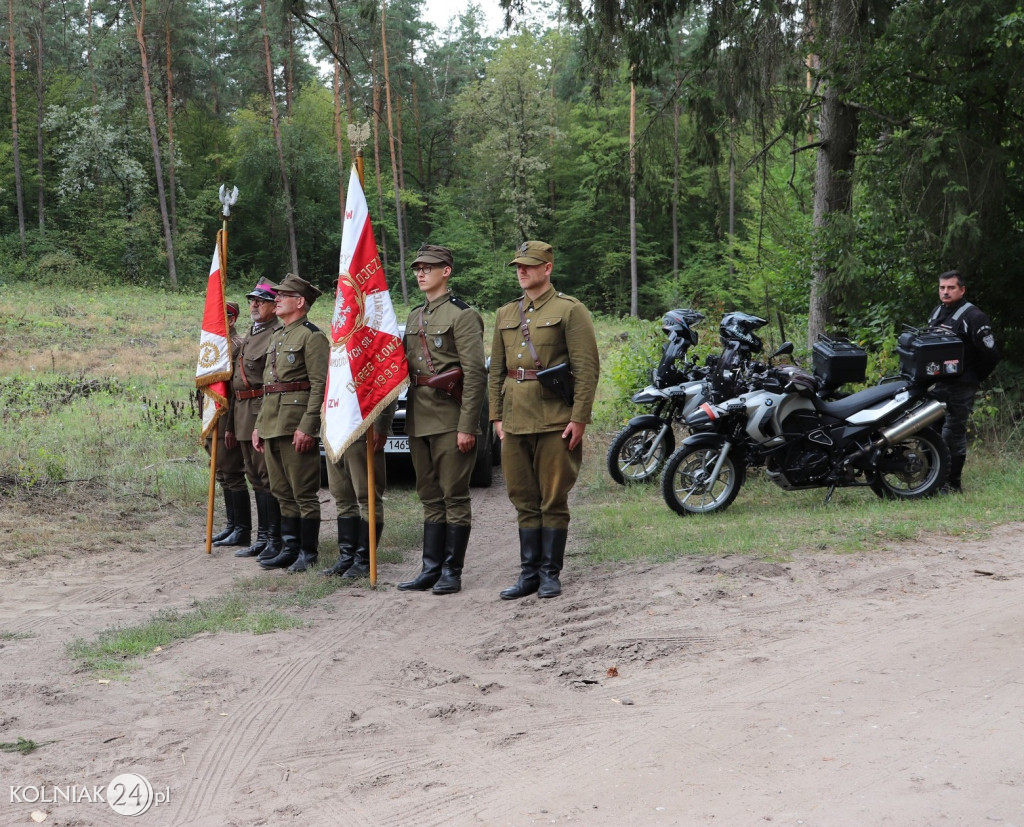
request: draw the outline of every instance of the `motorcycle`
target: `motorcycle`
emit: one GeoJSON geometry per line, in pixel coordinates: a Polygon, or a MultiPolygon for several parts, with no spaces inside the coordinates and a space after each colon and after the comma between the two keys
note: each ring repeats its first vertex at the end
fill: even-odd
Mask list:
{"type": "Polygon", "coordinates": [[[619,484],[651,482],[657,479],[668,457],[676,450],[675,429],[704,402],[724,398],[737,390],[735,380],[753,353],[761,352],[762,344],[753,331],[767,323],[765,319],[741,313],[727,313],[720,324],[723,354],[709,357],[705,366],[684,362],[689,347],[697,344],[699,334],[691,327],[705,317],[696,310],[680,309],[670,311],[663,319],[663,330],[668,337],[659,364],[652,372],[652,383],[632,396],[634,404],[651,406],[653,411],[632,418],[610,443],[606,457],[609,476],[619,484]]]}
{"type": "Polygon", "coordinates": [[[903,378],[860,391],[835,401],[824,400],[817,392],[821,384],[811,374],[794,366],[775,367],[773,359],[793,352],[792,343],[786,343],[768,359],[768,366],[747,371],[745,391],[718,403],[704,403],[684,420],[691,435],[667,461],[662,480],[662,493],[669,508],[681,515],[716,512],[727,508],[737,497],[750,468],[763,467],[769,479],[785,491],[828,487],[827,503],[837,487],[867,486],[880,498],[909,499],[928,497],[937,493],[949,471],[950,451],[933,425],[945,415],[945,405],[928,396],[927,385],[903,378]]]}

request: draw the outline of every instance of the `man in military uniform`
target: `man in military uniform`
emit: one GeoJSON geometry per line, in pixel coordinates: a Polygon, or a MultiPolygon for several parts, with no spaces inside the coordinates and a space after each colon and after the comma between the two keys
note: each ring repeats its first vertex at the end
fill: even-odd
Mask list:
{"type": "MultiPolygon", "coordinates": [[[[231,386],[232,398],[226,426],[225,443],[237,444],[241,451],[246,476],[253,489],[257,511],[257,533],[255,542],[235,552],[235,557],[255,557],[259,560],[272,559],[280,553],[280,514],[277,503],[270,491],[269,480],[264,455],[254,449],[251,438],[263,396],[263,377],[268,346],[275,322],[275,295],[266,279],[261,279],[247,296],[252,324],[247,334],[235,349],[231,386]]],[[[249,497],[246,493],[246,509],[249,497]]]]}
{"type": "MultiPolygon", "coordinates": [[[[248,548],[251,538],[251,510],[242,451],[231,431],[230,424],[234,405],[229,397],[227,410],[217,419],[216,434],[219,441],[215,478],[222,488],[226,518],[226,527],[212,536],[212,545],[220,547],[243,546],[248,548]]],[[[240,306],[234,302],[227,302],[225,306],[232,351],[236,353],[242,344],[235,328],[240,306]]],[[[206,439],[206,451],[211,451],[210,438],[206,439]]]]}
{"type": "Polygon", "coordinates": [[[489,383],[490,415],[502,444],[502,460],[508,495],[517,512],[522,573],[515,584],[501,592],[500,598],[510,600],[534,593],[545,599],[562,593],[559,577],[562,568],[569,521],[568,497],[581,468],[584,431],[591,418],[599,375],[599,357],[593,323],[585,306],[575,298],[555,291],[551,283],[553,248],[543,241],[524,241],[510,265],[514,266],[524,295],[497,310],[491,356],[489,383]]]}
{"type": "Polygon", "coordinates": [[[259,563],[264,568],[286,568],[294,572],[304,571],[317,561],[320,523],[319,487],[320,465],[318,442],[322,406],[325,392],[330,346],[326,335],[307,319],[308,311],[321,291],[296,275],[289,273],[280,284],[269,284],[276,294],[275,309],[278,321],[270,337],[263,378],[263,400],[252,435],[254,449],[265,454],[271,491],[280,506],[283,549],[275,558],[259,563]]]}
{"type": "Polygon", "coordinates": [[[486,372],[483,348],[483,320],[478,312],[452,294],[448,284],[453,270],[453,255],[447,247],[423,244],[413,263],[413,270],[426,302],[412,310],[405,327],[404,344],[409,367],[410,388],[408,393],[406,426],[418,492],[424,511],[422,569],[415,579],[397,584],[399,589],[447,594],[460,592],[462,571],[471,530],[470,480],[476,459],[481,408],[486,396],[486,372]]]}
{"type": "MultiPolygon", "coordinates": [[[[338,463],[327,462],[327,472],[329,489],[336,502],[339,556],[334,565],[321,571],[324,576],[342,576],[346,578],[367,577],[370,572],[370,532],[368,498],[367,441],[364,435],[346,449],[338,463]]],[[[397,406],[396,402],[385,408],[372,425],[374,453],[375,511],[374,517],[375,537],[378,544],[384,527],[384,505],[383,498],[386,488],[386,467],[384,449],[397,406]]]]}
{"type": "Polygon", "coordinates": [[[980,383],[991,374],[1000,358],[988,316],[965,298],[966,283],[959,271],[953,270],[938,275],[940,305],[930,315],[928,326],[943,328],[957,335],[964,343],[964,371],[955,380],[940,383],[932,389],[935,396],[946,403],[947,411],[941,435],[950,448],[951,458],[950,472],[942,491],[949,493],[962,493],[962,473],[967,453],[967,427],[980,383]]]}

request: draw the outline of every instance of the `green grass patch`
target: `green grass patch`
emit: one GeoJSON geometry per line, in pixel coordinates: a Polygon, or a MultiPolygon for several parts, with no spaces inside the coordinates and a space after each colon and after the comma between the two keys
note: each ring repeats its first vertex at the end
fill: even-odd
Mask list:
{"type": "Polygon", "coordinates": [[[0,641],[15,641],[28,639],[34,637],[33,633],[25,632],[20,632],[0,631],[0,641]]]}
{"type": "Polygon", "coordinates": [[[37,742],[33,740],[24,738],[19,736],[15,742],[0,742],[0,752],[17,753],[23,755],[27,755],[33,752],[40,747],[50,742],[37,742]]]}

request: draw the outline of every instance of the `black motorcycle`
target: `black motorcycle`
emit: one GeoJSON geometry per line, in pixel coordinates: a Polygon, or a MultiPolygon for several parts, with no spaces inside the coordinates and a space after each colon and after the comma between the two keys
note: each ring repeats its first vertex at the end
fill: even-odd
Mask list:
{"type": "Polygon", "coordinates": [[[837,487],[868,486],[878,497],[908,499],[931,496],[939,490],[949,470],[949,448],[931,425],[944,417],[945,405],[929,397],[926,385],[905,378],[859,391],[834,402],[818,396],[819,382],[809,373],[793,366],[777,367],[771,364],[775,357],[793,352],[788,342],[769,359],[769,365],[747,371],[744,391],[719,403],[705,403],[685,420],[692,433],[668,460],[661,482],[665,502],[678,514],[712,513],[727,508],[739,493],[750,467],[763,467],[771,481],[787,491],[821,487],[828,488],[827,501],[837,487]]]}

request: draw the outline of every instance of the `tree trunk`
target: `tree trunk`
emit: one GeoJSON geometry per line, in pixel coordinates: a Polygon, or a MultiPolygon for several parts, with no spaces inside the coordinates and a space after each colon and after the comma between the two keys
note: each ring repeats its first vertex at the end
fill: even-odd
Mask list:
{"type": "Polygon", "coordinates": [[[12,148],[20,242],[22,256],[26,253],[25,219],[23,197],[23,184],[20,164],[19,141],[19,133],[17,117],[16,74],[15,36],[13,0],[8,0],[9,10],[9,40],[8,44],[9,52],[10,81],[12,148]]]}
{"type": "Polygon", "coordinates": [[[38,17],[35,30],[36,44],[36,93],[37,113],[36,132],[38,189],[37,196],[39,229],[41,235],[45,237],[45,216],[46,212],[45,189],[45,171],[44,138],[42,125],[45,115],[44,47],[45,19],[46,2],[41,0],[37,8],[38,17]]]}
{"type": "MultiPolygon", "coordinates": [[[[680,170],[679,131],[681,114],[678,93],[675,97],[673,108],[673,172],[671,218],[672,240],[672,275],[674,280],[679,276],[679,230],[678,221],[679,209],[678,204],[680,188],[679,174],[680,170]]],[[[677,90],[681,87],[677,70],[677,90]]]]}
{"type": "Polygon", "coordinates": [[[169,281],[172,288],[177,288],[177,277],[173,243],[164,185],[160,146],[156,123],[144,30],[146,7],[146,0],[139,0],[138,11],[134,0],[128,0],[135,27],[136,38],[139,46],[143,77],[143,85],[155,171],[159,204],[165,240],[165,246],[168,259],[168,267],[169,281]]]}
{"type": "MultiPolygon", "coordinates": [[[[372,89],[372,109],[373,113],[372,126],[374,152],[375,178],[377,187],[378,213],[382,218],[384,213],[383,199],[382,173],[379,134],[379,125],[381,121],[381,89],[376,70],[376,51],[374,47],[371,51],[371,74],[373,78],[372,89]]],[[[382,265],[387,273],[388,265],[387,234],[382,231],[380,237],[381,243],[380,250],[382,265]]]]}
{"type": "MultiPolygon", "coordinates": [[[[333,61],[334,74],[333,82],[334,123],[336,142],[336,149],[338,169],[339,201],[339,233],[344,230],[344,213],[346,201],[345,183],[346,179],[345,172],[341,110],[341,63],[336,57],[333,61]]],[[[333,30],[335,54],[338,52],[339,30],[336,26],[333,30]]]]}
{"type": "Polygon", "coordinates": [[[172,235],[177,239],[176,188],[176,165],[174,135],[173,76],[171,38],[170,10],[173,0],[167,4],[165,16],[166,112],[168,139],[168,174],[170,221],[172,235]]]}
{"type": "Polygon", "coordinates": [[[386,113],[394,190],[395,194],[397,241],[399,252],[400,281],[404,305],[408,303],[408,293],[405,270],[405,246],[398,156],[396,152],[395,136],[392,119],[391,93],[386,33],[385,12],[386,3],[382,3],[381,14],[381,34],[386,113]]]}
{"type": "Polygon", "coordinates": [[[272,125],[279,163],[279,169],[285,205],[287,232],[288,232],[291,268],[290,272],[299,275],[294,215],[290,188],[290,184],[284,152],[278,110],[276,101],[270,43],[266,21],[266,0],[260,0],[261,27],[264,48],[265,66],[271,111],[272,125]]]}
{"type": "Polygon", "coordinates": [[[631,286],[630,303],[630,316],[638,317],[638,278],[637,255],[636,210],[636,89],[635,80],[631,79],[630,94],[629,133],[629,221],[630,243],[630,282],[631,286]]]}

